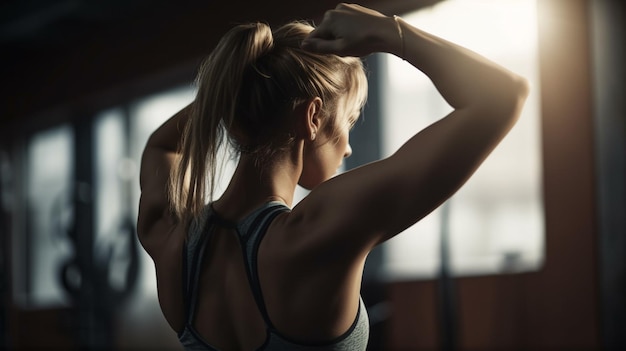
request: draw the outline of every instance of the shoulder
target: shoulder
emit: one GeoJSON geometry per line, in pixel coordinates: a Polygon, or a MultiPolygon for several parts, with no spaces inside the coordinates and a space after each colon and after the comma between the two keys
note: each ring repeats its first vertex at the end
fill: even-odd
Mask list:
{"type": "Polygon", "coordinates": [[[349,267],[366,256],[370,249],[353,237],[354,228],[351,228],[350,223],[339,221],[335,218],[335,214],[329,216],[327,211],[320,210],[310,199],[306,198],[292,210],[278,213],[269,225],[262,243],[263,252],[271,256],[271,260],[277,260],[288,267],[295,266],[302,268],[309,266],[313,269],[327,272],[329,268],[340,270],[349,267]],[[319,262],[319,257],[325,257],[324,262],[319,262]]]}
{"type": "Polygon", "coordinates": [[[389,218],[388,212],[394,203],[392,198],[398,191],[400,181],[390,181],[390,175],[396,171],[389,160],[382,160],[340,175],[317,186],[311,193],[295,206],[291,212],[279,218],[273,226],[290,248],[299,253],[310,252],[341,252],[341,259],[358,260],[367,255],[381,241],[386,228],[380,221],[389,218]]]}

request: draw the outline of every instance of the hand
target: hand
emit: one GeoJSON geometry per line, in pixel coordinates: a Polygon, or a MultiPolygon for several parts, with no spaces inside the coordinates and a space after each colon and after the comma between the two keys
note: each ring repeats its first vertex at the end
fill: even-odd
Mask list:
{"type": "Polygon", "coordinates": [[[318,27],[310,33],[308,37],[302,42],[302,48],[309,51],[324,54],[335,54],[341,56],[365,56],[374,52],[390,52],[393,44],[398,45],[398,34],[394,19],[378,12],[355,4],[341,4],[331,10],[327,11],[318,27]]]}

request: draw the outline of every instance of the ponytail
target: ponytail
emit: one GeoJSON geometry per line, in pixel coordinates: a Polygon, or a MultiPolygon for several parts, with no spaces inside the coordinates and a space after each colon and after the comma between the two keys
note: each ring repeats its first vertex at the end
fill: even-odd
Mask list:
{"type": "Polygon", "coordinates": [[[180,158],[177,166],[172,171],[169,190],[172,209],[179,219],[199,216],[207,198],[212,198],[215,189],[216,169],[219,152],[225,140],[225,133],[233,124],[237,98],[245,68],[273,47],[273,40],[270,27],[261,23],[236,26],[222,38],[212,53],[202,64],[197,77],[198,93],[192,106],[190,119],[186,125],[180,147],[180,158]]]}

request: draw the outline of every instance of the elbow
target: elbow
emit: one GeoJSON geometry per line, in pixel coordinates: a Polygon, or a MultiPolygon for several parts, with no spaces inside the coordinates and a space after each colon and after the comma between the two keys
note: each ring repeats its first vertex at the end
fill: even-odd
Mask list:
{"type": "Polygon", "coordinates": [[[529,94],[530,88],[528,80],[524,77],[513,74],[509,74],[506,78],[502,79],[500,84],[496,87],[499,100],[505,102],[510,107],[516,107],[524,102],[529,94]]]}
{"type": "Polygon", "coordinates": [[[530,85],[527,79],[523,77],[519,76],[515,76],[513,80],[512,94],[511,101],[511,106],[509,112],[514,120],[518,119],[521,112],[524,104],[530,92],[530,85]]]}
{"type": "Polygon", "coordinates": [[[513,89],[518,101],[522,103],[525,101],[528,96],[530,92],[530,85],[527,79],[523,77],[519,76],[515,76],[513,79],[514,81],[513,83],[514,87],[513,89]]]}
{"type": "Polygon", "coordinates": [[[491,130],[498,135],[502,135],[510,130],[515,125],[519,118],[530,89],[528,81],[522,77],[514,75],[507,75],[505,79],[500,80],[497,85],[491,86],[494,88],[490,93],[486,95],[474,106],[477,116],[485,122],[486,130],[491,130]]]}
{"type": "Polygon", "coordinates": [[[530,90],[530,86],[527,79],[521,76],[513,75],[509,80],[506,92],[509,96],[509,101],[511,101],[513,105],[517,105],[524,102],[529,94],[530,90]]]}
{"type": "Polygon", "coordinates": [[[497,93],[496,103],[490,105],[490,109],[492,113],[496,114],[501,118],[511,121],[513,123],[518,119],[524,104],[530,92],[530,88],[528,80],[523,77],[515,75],[511,75],[500,87],[497,93]]]}

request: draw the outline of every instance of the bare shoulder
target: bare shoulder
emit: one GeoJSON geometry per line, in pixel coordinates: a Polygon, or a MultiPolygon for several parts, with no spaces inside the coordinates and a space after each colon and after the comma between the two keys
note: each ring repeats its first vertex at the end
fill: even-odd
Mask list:
{"type": "MultiPolygon", "coordinates": [[[[387,160],[381,160],[335,177],[319,185],[289,213],[279,216],[270,228],[279,236],[283,248],[287,247],[295,256],[301,259],[317,255],[322,252],[327,256],[335,257],[341,264],[348,265],[365,257],[374,246],[378,244],[385,229],[383,209],[389,205],[385,200],[385,196],[390,196],[398,190],[393,182],[388,181],[389,175],[393,174],[392,163],[387,160]]],[[[328,265],[335,260],[327,260],[328,265]]]]}
{"type": "Polygon", "coordinates": [[[359,304],[359,296],[362,272],[366,255],[353,254],[359,250],[348,252],[328,240],[331,236],[327,230],[328,226],[323,223],[314,223],[313,217],[301,216],[296,210],[278,215],[271,224],[260,246],[258,262],[259,276],[266,306],[273,324],[280,332],[297,340],[330,340],[342,335],[353,324],[359,304]]]}
{"type": "MultiPolygon", "coordinates": [[[[301,217],[304,224],[315,223],[331,235],[331,239],[342,241],[347,240],[352,247],[356,246],[367,251],[380,242],[378,236],[389,230],[387,224],[388,208],[394,204],[395,197],[402,189],[398,175],[402,170],[394,159],[388,158],[371,163],[339,175],[321,184],[313,190],[307,198],[294,208],[294,213],[297,218],[301,217]]],[[[336,245],[340,243],[333,240],[336,245]]]]}

